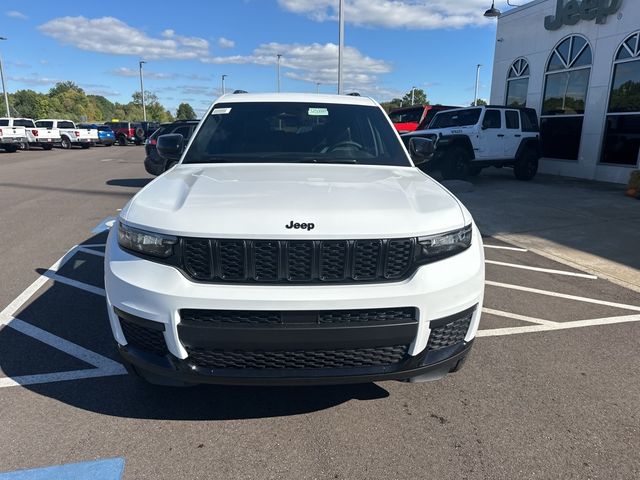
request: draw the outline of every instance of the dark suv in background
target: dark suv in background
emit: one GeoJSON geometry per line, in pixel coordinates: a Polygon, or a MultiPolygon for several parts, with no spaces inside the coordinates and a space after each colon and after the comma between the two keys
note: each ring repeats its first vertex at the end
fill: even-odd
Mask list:
{"type": "Polygon", "coordinates": [[[168,134],[181,134],[184,139],[183,145],[186,145],[198,124],[200,120],[186,120],[163,124],[146,140],[145,147],[146,157],[144,163],[146,171],[153,175],[160,175],[173,166],[178,162],[168,160],[163,158],[159,155],[156,147],[158,136],[168,134]]]}
{"type": "Polygon", "coordinates": [[[105,125],[109,126],[115,133],[117,143],[122,146],[132,143],[139,145],[143,144],[148,137],[161,125],[157,122],[105,122],[105,125]]]}

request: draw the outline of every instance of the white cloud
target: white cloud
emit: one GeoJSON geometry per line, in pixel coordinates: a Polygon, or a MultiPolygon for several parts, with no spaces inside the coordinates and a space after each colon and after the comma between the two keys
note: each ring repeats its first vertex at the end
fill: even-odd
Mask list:
{"type": "MultiPolygon", "coordinates": [[[[144,79],[167,80],[183,79],[205,81],[212,79],[208,76],[196,74],[170,73],[150,71],[145,68],[144,73],[144,79]]],[[[123,77],[139,77],[139,69],[124,67],[120,67],[113,70],[106,72],[112,75],[123,77]]]]}
{"type": "Polygon", "coordinates": [[[42,86],[53,85],[61,81],[60,79],[54,79],[45,77],[37,76],[30,77],[20,76],[7,76],[8,80],[19,83],[32,86],[42,86]]]}
{"type": "MultiPolygon", "coordinates": [[[[324,85],[332,85],[337,83],[338,46],[332,43],[322,44],[283,44],[273,42],[261,45],[253,51],[251,55],[244,56],[240,55],[233,56],[213,57],[202,60],[206,63],[223,64],[233,63],[240,64],[275,65],[277,61],[276,54],[282,54],[281,65],[286,70],[283,74],[289,78],[314,84],[318,82],[324,85]]],[[[344,65],[343,78],[346,89],[357,90],[364,93],[378,91],[379,76],[388,73],[392,70],[391,66],[388,62],[367,56],[354,47],[346,47],[344,53],[344,65]]]]}
{"type": "Polygon", "coordinates": [[[22,20],[27,20],[28,16],[21,12],[15,10],[5,11],[5,15],[10,18],[22,20]]]}
{"type": "MultiPolygon", "coordinates": [[[[349,0],[345,5],[345,21],[354,25],[390,28],[402,28],[422,30],[448,28],[460,28],[471,25],[480,25],[490,23],[483,15],[490,4],[489,0],[349,0]]],[[[303,14],[316,21],[320,22],[337,19],[338,13],[338,0],[278,0],[281,7],[294,13],[303,14]]]]}
{"type": "Polygon", "coordinates": [[[209,42],[201,38],[178,35],[172,30],[164,30],[160,37],[154,38],[139,30],[130,26],[118,19],[111,17],[106,17],[91,19],[80,17],[64,17],[53,19],[38,27],[42,33],[55,39],[64,44],[71,45],[84,50],[109,54],[124,55],[133,55],[147,59],[198,59],[209,56],[209,42]]]}
{"type": "Polygon", "coordinates": [[[224,49],[231,48],[235,47],[235,41],[228,39],[224,37],[220,37],[218,40],[218,45],[219,47],[224,49]]]}

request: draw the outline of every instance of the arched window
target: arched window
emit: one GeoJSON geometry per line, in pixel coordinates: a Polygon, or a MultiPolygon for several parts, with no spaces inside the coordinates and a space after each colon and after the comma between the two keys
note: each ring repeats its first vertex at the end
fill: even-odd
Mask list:
{"type": "Polygon", "coordinates": [[[513,63],[510,68],[507,77],[507,82],[506,105],[516,107],[525,107],[527,102],[527,97],[528,91],[530,70],[529,65],[526,59],[520,58],[513,63]]]}
{"type": "Polygon", "coordinates": [[[574,160],[578,159],[592,60],[592,50],[585,37],[574,35],[563,39],[554,49],[549,59],[545,76],[545,90],[541,116],[541,133],[543,148],[543,155],[547,157],[574,160]]]}
{"type": "Polygon", "coordinates": [[[601,162],[622,165],[637,166],[640,148],[640,31],[626,38],[617,51],[614,66],[611,90],[608,109],[604,144],[601,162]]]}

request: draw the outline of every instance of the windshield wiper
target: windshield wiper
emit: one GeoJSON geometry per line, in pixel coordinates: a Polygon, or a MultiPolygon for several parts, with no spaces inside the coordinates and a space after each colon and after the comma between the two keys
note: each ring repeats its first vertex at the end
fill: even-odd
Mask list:
{"type": "Polygon", "coordinates": [[[350,159],[352,158],[344,159],[338,159],[332,158],[334,159],[316,158],[308,158],[306,159],[301,159],[299,163],[310,163],[333,164],[354,164],[358,163],[356,159],[350,159]]]}

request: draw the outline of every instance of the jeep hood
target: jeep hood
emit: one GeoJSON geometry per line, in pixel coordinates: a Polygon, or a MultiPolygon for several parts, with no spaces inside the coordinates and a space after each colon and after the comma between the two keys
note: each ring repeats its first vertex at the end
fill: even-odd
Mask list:
{"type": "Polygon", "coordinates": [[[465,219],[461,205],[446,189],[416,168],[379,166],[306,164],[197,164],[177,166],[153,181],[137,194],[122,211],[121,218],[130,225],[158,232],[178,235],[229,238],[307,238],[322,239],[393,238],[441,233],[463,227],[465,219]],[[284,228],[292,223],[314,223],[314,230],[284,228]]]}

